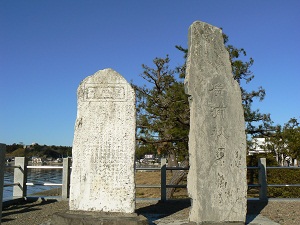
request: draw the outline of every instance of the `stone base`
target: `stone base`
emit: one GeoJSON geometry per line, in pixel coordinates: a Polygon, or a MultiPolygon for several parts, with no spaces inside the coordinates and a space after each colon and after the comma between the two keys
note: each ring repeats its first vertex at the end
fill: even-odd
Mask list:
{"type": "Polygon", "coordinates": [[[129,214],[125,213],[101,212],[96,212],[76,211],[67,211],[63,212],[55,213],[52,217],[50,225],[121,225],[119,224],[126,225],[149,225],[148,221],[145,217],[141,215],[137,215],[136,213],[129,214]]]}

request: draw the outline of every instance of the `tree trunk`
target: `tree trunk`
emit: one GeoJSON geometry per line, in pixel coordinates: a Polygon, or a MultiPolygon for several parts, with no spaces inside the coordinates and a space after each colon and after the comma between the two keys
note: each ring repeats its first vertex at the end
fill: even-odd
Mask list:
{"type": "MultiPolygon", "coordinates": [[[[172,185],[178,185],[184,178],[187,175],[188,171],[189,170],[174,170],[173,173],[173,175],[171,179],[169,184],[172,185]]],[[[166,195],[167,199],[172,198],[172,197],[174,193],[176,188],[167,188],[167,192],[166,195]]],[[[186,158],[181,164],[180,167],[188,168],[187,167],[189,166],[189,162],[186,158]]]]}

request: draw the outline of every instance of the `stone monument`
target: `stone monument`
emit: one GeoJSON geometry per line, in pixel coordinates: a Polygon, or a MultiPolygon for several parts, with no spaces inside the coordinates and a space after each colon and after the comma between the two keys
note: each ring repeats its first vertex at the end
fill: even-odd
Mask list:
{"type": "Polygon", "coordinates": [[[78,107],[73,146],[73,159],[71,179],[70,200],[70,210],[102,211],[109,212],[119,212],[132,213],[135,209],[135,192],[134,169],[135,145],[135,97],[134,90],[122,76],[112,69],[105,69],[99,71],[83,80],[77,90],[78,107]]]}
{"type": "Polygon", "coordinates": [[[52,224],[76,224],[80,221],[84,224],[146,224],[147,220],[135,214],[135,188],[134,173],[136,116],[135,109],[135,94],[133,89],[129,83],[118,73],[111,69],[105,69],[97,72],[95,74],[84,79],[79,86],[77,92],[77,99],[78,105],[72,153],[73,159],[71,178],[70,195],[69,206],[70,210],[64,213],[59,213],[53,216],[52,220],[52,224]]]}
{"type": "Polygon", "coordinates": [[[231,222],[239,224],[245,224],[246,216],[246,196],[247,192],[246,171],[246,141],[244,117],[241,97],[241,93],[239,85],[233,78],[232,70],[228,52],[225,48],[221,30],[204,22],[196,21],[189,28],[189,44],[185,83],[186,92],[189,96],[190,106],[190,125],[189,142],[190,168],[188,176],[188,191],[192,201],[192,205],[189,218],[191,222],[199,224],[206,223],[210,224],[231,222]]]}

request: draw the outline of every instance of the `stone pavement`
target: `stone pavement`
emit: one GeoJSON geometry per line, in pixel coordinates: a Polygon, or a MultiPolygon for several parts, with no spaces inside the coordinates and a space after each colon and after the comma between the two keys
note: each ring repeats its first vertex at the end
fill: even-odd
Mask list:
{"type": "MultiPolygon", "coordinates": [[[[175,220],[170,216],[162,218],[165,215],[155,214],[144,214],[145,218],[146,216],[148,220],[150,225],[181,225],[187,223],[188,223],[188,218],[180,219],[175,219],[175,220]]],[[[279,225],[279,223],[277,223],[261,215],[247,215],[246,224],[253,225],[279,225]]]]}

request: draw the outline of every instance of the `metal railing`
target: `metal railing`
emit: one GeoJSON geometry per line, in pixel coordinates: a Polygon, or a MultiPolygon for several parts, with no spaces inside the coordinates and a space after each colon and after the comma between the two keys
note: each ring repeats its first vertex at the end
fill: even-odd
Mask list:
{"type": "MultiPolygon", "coordinates": [[[[259,199],[262,200],[267,200],[268,198],[268,192],[267,188],[270,187],[300,187],[300,184],[268,184],[267,181],[267,170],[270,169],[300,169],[300,167],[267,167],[266,164],[266,158],[259,158],[258,161],[258,166],[251,167],[247,167],[247,170],[258,170],[258,183],[256,184],[248,184],[248,188],[252,187],[257,188],[259,188],[259,199]]],[[[160,168],[136,168],[136,170],[146,170],[153,171],[160,170],[161,172],[161,184],[149,185],[136,185],[137,188],[161,188],[161,199],[162,201],[167,200],[166,196],[167,190],[167,188],[185,188],[188,186],[186,185],[171,185],[167,184],[166,177],[166,171],[169,170],[189,170],[189,168],[179,167],[166,167],[166,159],[162,159],[161,163],[160,168]]]]}
{"type": "MultiPolygon", "coordinates": [[[[26,182],[26,186],[63,186],[63,184],[61,183],[40,183],[26,182]]],[[[30,169],[62,169],[65,167],[61,166],[28,166],[25,168],[30,169]]]]}
{"type": "Polygon", "coordinates": [[[70,171],[71,159],[69,158],[64,158],[63,161],[63,166],[29,166],[27,160],[23,157],[16,157],[15,160],[15,165],[13,166],[3,166],[6,168],[14,168],[14,181],[13,183],[3,184],[2,186],[2,190],[0,186],[0,192],[1,190],[3,194],[3,187],[8,187],[13,186],[13,198],[20,198],[27,197],[27,187],[30,186],[61,186],[62,188],[61,193],[61,197],[66,200],[69,196],[70,176],[70,171]],[[27,177],[28,169],[61,169],[62,171],[62,183],[34,182],[27,182],[27,177]]]}
{"type": "Polygon", "coordinates": [[[268,198],[268,187],[300,187],[300,184],[268,184],[267,179],[267,170],[278,169],[282,170],[284,169],[299,170],[300,168],[300,167],[267,167],[266,162],[266,158],[259,158],[258,161],[258,167],[247,167],[248,170],[253,169],[258,169],[258,184],[248,184],[248,187],[259,187],[259,199],[262,200],[267,200],[268,198]]]}
{"type": "Polygon", "coordinates": [[[186,185],[171,185],[167,184],[167,180],[166,173],[167,175],[167,170],[189,170],[189,168],[185,167],[167,167],[166,159],[162,157],[160,167],[158,168],[135,168],[135,170],[157,171],[160,171],[161,177],[161,184],[145,185],[138,184],[137,183],[136,188],[160,188],[161,190],[161,201],[166,201],[167,199],[167,188],[185,188],[188,186],[186,185]]]}
{"type": "MultiPolygon", "coordinates": [[[[16,186],[20,184],[18,183],[10,183],[8,184],[3,184],[3,188],[4,187],[16,186]]],[[[5,168],[22,168],[20,166],[8,165],[6,165],[5,168]]],[[[0,188],[1,190],[1,186],[0,188]]]]}
{"type": "MultiPolygon", "coordinates": [[[[2,200],[3,187],[13,186],[13,198],[23,197],[27,197],[27,186],[39,185],[46,186],[58,186],[62,187],[61,195],[63,199],[67,199],[69,195],[71,160],[68,158],[63,159],[63,166],[27,166],[27,160],[23,157],[15,157],[15,166],[6,166],[4,167],[14,168],[14,182],[9,184],[4,184],[3,177],[4,169],[0,166],[0,179],[0,190],[1,204],[2,200]],[[63,176],[62,177],[62,183],[32,182],[27,182],[27,173],[28,169],[62,169],[63,176]],[[1,177],[2,172],[2,179],[1,177]]],[[[272,169],[300,169],[300,167],[266,167],[266,158],[259,158],[257,167],[247,167],[248,170],[258,170],[258,184],[248,184],[248,187],[255,187],[259,188],[259,200],[267,200],[267,187],[300,187],[300,184],[267,184],[267,170],[272,169]]],[[[142,170],[147,171],[160,171],[161,180],[161,184],[153,184],[149,185],[145,184],[137,184],[135,188],[161,188],[160,199],[163,201],[167,200],[167,188],[186,188],[188,185],[177,185],[167,184],[167,177],[166,179],[167,170],[189,170],[189,168],[179,167],[167,167],[166,159],[162,157],[160,167],[153,168],[149,168],[139,167],[135,168],[136,171],[142,170]]],[[[4,165],[4,160],[3,160],[2,165],[4,165]]],[[[1,159],[4,159],[2,156],[1,159]]]]}

